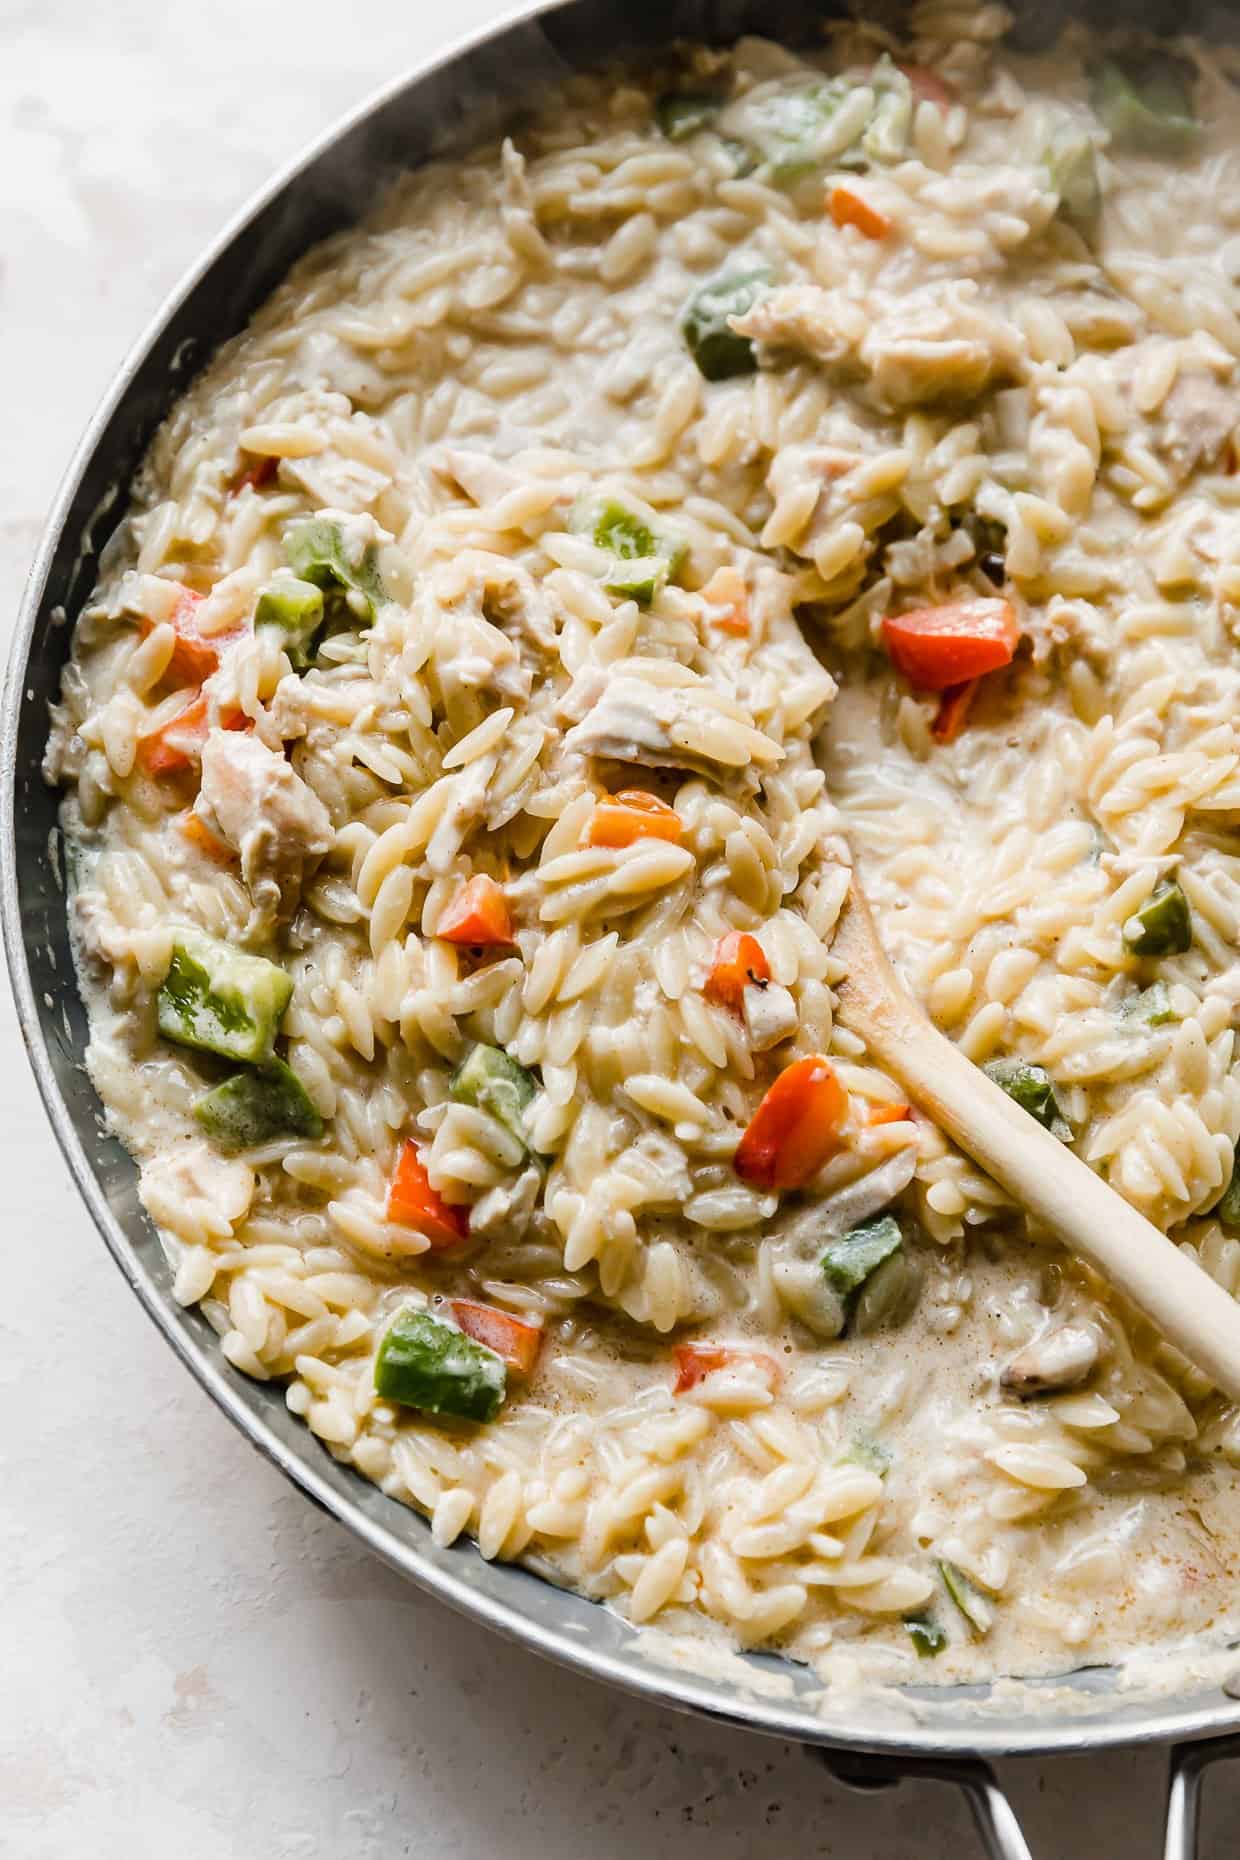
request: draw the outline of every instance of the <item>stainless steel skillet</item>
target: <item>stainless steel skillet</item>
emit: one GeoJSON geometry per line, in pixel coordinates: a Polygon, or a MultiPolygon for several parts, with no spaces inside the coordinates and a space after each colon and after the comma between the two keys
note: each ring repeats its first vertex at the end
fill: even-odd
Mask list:
{"type": "Polygon", "coordinates": [[[1029,1852],[985,1759],[998,1755],[1046,1755],[1141,1741],[1173,1744],[1167,1860],[1189,1860],[1195,1848],[1197,1788],[1202,1768],[1215,1757],[1240,1753],[1240,1658],[1203,1661],[1202,1676],[1169,1695],[1130,1685],[1116,1669],[1084,1671],[1050,1683],[911,1691],[896,1701],[824,1698],[812,1674],[768,1656],[747,1656],[713,1677],[671,1665],[654,1636],[522,1569],[485,1563],[471,1545],[438,1550],[422,1520],[331,1459],[285,1408],[279,1392],[247,1381],[226,1365],[204,1320],[176,1306],[159,1244],[137,1200],[135,1170],[121,1148],[100,1130],[100,1107],[81,1064],[88,1031],[73,977],[59,868],[55,796],[40,777],[49,702],[55,695],[71,622],[96,578],[100,550],[123,511],[127,485],[159,421],[215,347],[243,325],[295,259],[313,242],[364,212],[390,171],[418,163],[439,145],[470,141],[499,126],[548,75],[677,35],[725,41],[745,31],[797,35],[810,9],[787,0],[573,0],[558,6],[527,0],[504,25],[401,80],[331,133],[247,208],[174,296],[124,368],[74,459],[36,558],[15,639],[0,731],[1,913],[22,1032],[49,1115],[83,1197],[123,1273],[174,1349],[239,1428],[313,1500],[421,1586],[535,1651],[657,1701],[812,1745],[843,1780],[868,1789],[915,1778],[953,1782],[967,1790],[986,1850],[1000,1860],[1018,1860],[1029,1852]]]}

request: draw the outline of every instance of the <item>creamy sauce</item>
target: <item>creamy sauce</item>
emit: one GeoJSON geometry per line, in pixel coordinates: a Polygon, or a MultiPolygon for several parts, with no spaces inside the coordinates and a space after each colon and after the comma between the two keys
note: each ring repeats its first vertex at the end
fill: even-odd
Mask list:
{"type": "Polygon", "coordinates": [[[734,1644],[785,1649],[840,1687],[1054,1672],[1233,1628],[1240,1421],[1213,1391],[918,1116],[834,1018],[832,933],[855,855],[891,952],[931,1014],[973,1060],[1040,1068],[1063,1139],[1234,1291],[1240,1239],[1215,1217],[1240,1127],[1232,1060],[1240,918],[1236,429],[1239,334],[1227,264],[1240,195],[1230,79],[1216,58],[1191,53],[1200,138],[1173,155],[1127,151],[1098,116],[1081,43],[1034,62],[995,49],[989,12],[947,40],[924,8],[909,45],[845,31],[815,67],[756,40],[647,77],[581,79],[502,148],[410,178],[364,227],[312,253],[165,424],[77,641],[48,750],[77,864],[73,925],[92,1022],[91,1071],[177,1266],[178,1296],[201,1304],[238,1370],[276,1381],[328,1450],[429,1516],[441,1544],[465,1532],[654,1626],[664,1655],[726,1661],[734,1644]],[[159,1032],[160,1001],[184,925],[279,964],[293,984],[279,1045],[310,1111],[226,1154],[194,1111],[229,1067],[159,1032]],[[482,1428],[399,1404],[375,1388],[376,1351],[401,1312],[458,1324],[457,1299],[542,1329],[537,1366],[482,1428]],[[1009,614],[1017,655],[980,678],[960,733],[896,668],[884,618],[967,598],[1009,614]],[[737,1142],[777,1077],[819,1055],[841,1087],[840,1139],[792,1186],[752,1173],[737,1142]],[[885,1211],[900,1221],[895,1253],[848,1295],[823,1272],[823,1252],[885,1211]],[[467,1099],[455,1073],[477,1044],[502,1050],[529,1088],[516,1122],[467,1099]],[[686,347],[686,300],[737,273],[760,283],[716,330],[731,374],[686,347]],[[470,1235],[445,1251],[388,1199],[409,1144],[435,1195],[470,1235]],[[483,876],[501,898],[510,932],[480,952],[446,932],[467,883],[483,876]],[[1191,947],[1133,954],[1157,886],[1182,887],[1191,947]],[[635,789],[672,810],[675,827],[617,844],[598,812],[635,789]],[[754,935],[763,961],[730,1005],[710,993],[719,942],[754,935]],[[309,642],[262,619],[264,599],[315,601],[293,570],[329,584],[309,642]],[[722,106],[683,137],[656,97],[716,90],[722,106]],[[299,566],[295,536],[308,519],[331,531],[332,562],[299,566]]]}

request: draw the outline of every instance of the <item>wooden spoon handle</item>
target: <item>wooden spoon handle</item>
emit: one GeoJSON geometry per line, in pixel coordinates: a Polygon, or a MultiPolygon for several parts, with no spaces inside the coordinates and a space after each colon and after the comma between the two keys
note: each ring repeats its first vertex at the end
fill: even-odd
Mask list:
{"type": "Polygon", "coordinates": [[[1231,1400],[1240,1400],[1240,1304],[1072,1152],[1019,1107],[926,1018],[908,996],[878,945],[866,906],[855,889],[833,951],[849,965],[849,978],[839,984],[841,1021],[864,1039],[872,1056],[896,1078],[915,1101],[1020,1204],[1027,1208],[1131,1300],[1161,1333],[1203,1371],[1231,1400]]]}

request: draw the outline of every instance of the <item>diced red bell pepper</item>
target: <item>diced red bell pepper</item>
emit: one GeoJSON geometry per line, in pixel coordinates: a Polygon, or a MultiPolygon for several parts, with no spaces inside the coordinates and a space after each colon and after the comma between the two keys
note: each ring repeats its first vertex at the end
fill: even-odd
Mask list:
{"type": "Polygon", "coordinates": [[[503,1359],[510,1371],[527,1378],[535,1366],[544,1337],[543,1327],[523,1322],[496,1308],[465,1300],[452,1300],[451,1307],[453,1316],[462,1331],[476,1341],[491,1349],[503,1359]]]}
{"type": "Polygon", "coordinates": [[[712,964],[704,985],[704,992],[707,998],[736,1011],[742,1009],[745,987],[750,984],[759,984],[769,981],[771,973],[770,966],[762,946],[752,934],[734,931],[727,934],[717,944],[712,964]]]}
{"type": "Polygon", "coordinates": [[[830,1062],[819,1054],[796,1061],[779,1075],[763,1097],[734,1154],[734,1169],[741,1178],[761,1188],[783,1190],[802,1188],[840,1147],[839,1136],[848,1114],[848,1097],[830,1062]]]}
{"type": "MultiPolygon", "coordinates": [[[[206,694],[200,691],[171,719],[139,739],[136,758],[138,765],[150,775],[179,773],[195,765],[201,758],[202,747],[209,732],[208,700],[206,694]]],[[[229,707],[219,713],[219,726],[227,730],[243,730],[251,727],[251,719],[239,708],[229,707]]]]}
{"type": "Polygon", "coordinates": [[[243,454],[243,458],[250,458],[253,462],[239,470],[232,480],[229,489],[235,496],[248,486],[257,490],[263,487],[274,479],[278,471],[279,459],[270,455],[257,455],[243,454]]]}
{"type": "Polygon", "coordinates": [[[916,64],[901,64],[899,68],[908,80],[916,101],[929,101],[946,108],[956,101],[956,94],[948,83],[932,68],[916,64]]]}
{"type": "Polygon", "coordinates": [[[694,1388],[707,1377],[719,1370],[744,1364],[758,1365],[773,1392],[779,1383],[781,1374],[779,1363],[766,1353],[710,1343],[690,1343],[677,1346],[672,1353],[678,1371],[673,1393],[681,1394],[694,1388]]]}
{"type": "Polygon", "coordinates": [[[386,1211],[388,1220],[416,1228],[429,1242],[432,1250],[443,1250],[458,1245],[469,1237],[469,1217],[467,1209],[446,1203],[433,1188],[413,1139],[406,1139],[402,1147],[396,1171],[389,1189],[386,1211]]]}
{"type": "Polygon", "coordinates": [[[955,741],[964,727],[980,681],[975,679],[963,684],[948,687],[942,692],[937,713],[931,727],[931,734],[937,742],[947,743],[955,741]]]}
{"type": "Polygon", "coordinates": [[[166,674],[175,684],[200,685],[219,667],[222,646],[237,637],[237,630],[224,635],[203,636],[197,629],[196,613],[205,597],[188,588],[181,592],[169,621],[176,634],[176,641],[166,674]]]}
{"type": "Polygon", "coordinates": [[[893,664],[918,689],[941,691],[977,678],[1011,663],[1021,636],[1012,604],[1002,598],[970,597],[938,606],[886,617],[882,623],[883,636],[893,664]]]}
{"type": "Polygon", "coordinates": [[[207,857],[220,864],[233,863],[237,856],[231,846],[215,834],[199,814],[191,808],[177,816],[177,826],[186,840],[207,857]]]}
{"type": "Polygon", "coordinates": [[[895,1122],[902,1122],[910,1120],[912,1116],[911,1108],[907,1103],[869,1102],[866,1107],[864,1122],[869,1127],[876,1127],[895,1122]]]}
{"type": "Polygon", "coordinates": [[[853,227],[865,237],[879,242],[892,232],[893,222],[859,190],[845,183],[837,183],[830,188],[827,203],[830,216],[837,227],[853,227]]]}
{"type": "Polygon", "coordinates": [[[434,933],[439,938],[458,945],[485,947],[511,947],[514,939],[511,913],[501,888],[491,877],[479,874],[469,880],[447,906],[434,933]]]}
{"type": "Polygon", "coordinates": [[[582,843],[590,847],[625,848],[644,838],[654,838],[678,844],[684,831],[681,817],[669,806],[654,795],[642,790],[624,790],[599,802],[587,824],[582,843]]]}
{"type": "Polygon", "coordinates": [[[747,637],[750,629],[747,588],[743,574],[734,565],[724,565],[717,569],[701,590],[702,596],[711,606],[720,610],[710,622],[718,631],[737,637],[747,637]]]}

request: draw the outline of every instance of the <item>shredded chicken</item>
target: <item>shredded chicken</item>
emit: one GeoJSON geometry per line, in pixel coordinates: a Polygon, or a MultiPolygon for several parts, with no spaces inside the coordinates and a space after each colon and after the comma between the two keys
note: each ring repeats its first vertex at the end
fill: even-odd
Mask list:
{"type": "MultiPolygon", "coordinates": [[[[1163,337],[1152,337],[1124,348],[1103,364],[1103,381],[1117,398],[1111,423],[1126,440],[1143,430],[1146,441],[1168,474],[1169,487],[1179,488],[1197,469],[1222,466],[1240,421],[1240,401],[1234,381],[1235,360],[1206,337],[1171,341],[1163,337]],[[1150,404],[1151,382],[1158,384],[1171,380],[1155,406],[1150,404]]],[[[1161,386],[1155,385],[1152,392],[1156,399],[1161,386]]]]}
{"type": "Polygon", "coordinates": [[[142,1167],[139,1196],[154,1222],[190,1241],[200,1240],[204,1234],[225,1239],[249,1211],[255,1187],[254,1171],[246,1164],[221,1158],[203,1140],[181,1144],[142,1167]]]}
{"type": "Polygon", "coordinates": [[[761,984],[747,984],[743,990],[742,1007],[751,1049],[756,1052],[765,1052],[792,1036],[798,1028],[798,1016],[795,1000],[788,989],[771,981],[761,984]]]}
{"type": "Polygon", "coordinates": [[[467,448],[443,448],[432,460],[435,470],[455,483],[476,506],[485,507],[524,487],[527,482],[516,470],[486,452],[467,448]]]}
{"type": "Polygon", "coordinates": [[[1023,1347],[1004,1367],[1000,1376],[1001,1388],[1024,1399],[1077,1388],[1094,1372],[1101,1354],[1101,1343],[1096,1328],[1087,1324],[1066,1324],[1042,1334],[1023,1347]]]}
{"type": "Polygon", "coordinates": [[[266,922],[286,921],[297,908],[304,878],[328,850],[333,840],[332,822],[325,806],[283,757],[269,749],[253,735],[213,729],[203,748],[201,794],[224,839],[240,854],[242,874],[257,912],[266,922]]]}
{"type": "Polygon", "coordinates": [[[474,1204],[470,1217],[470,1236],[490,1241],[517,1242],[524,1238],[534,1217],[542,1184],[542,1173],[536,1166],[531,1165],[510,1182],[501,1182],[490,1189],[474,1204]]]}
{"type": "Polygon", "coordinates": [[[433,586],[435,598],[445,607],[469,603],[489,621],[528,640],[547,653],[557,649],[556,618],[547,594],[524,567],[504,556],[480,549],[462,550],[449,566],[437,571],[433,586]]]}
{"type": "Polygon", "coordinates": [[[1234,388],[1203,369],[1182,369],[1162,406],[1158,441],[1160,452],[1179,481],[1187,478],[1195,469],[1220,465],[1240,421],[1240,406],[1234,388]]]}
{"type": "Polygon", "coordinates": [[[659,683],[639,672],[625,672],[622,665],[614,673],[593,668],[577,679],[563,703],[565,715],[586,713],[565,738],[565,748],[576,753],[654,767],[677,767],[708,774],[757,762],[768,766],[783,759],[783,751],[705,680],[684,672],[681,683],[659,683]]]}
{"type": "Polygon", "coordinates": [[[881,407],[894,408],[974,401],[993,386],[1020,378],[1027,360],[1024,340],[1016,326],[982,304],[971,282],[926,285],[908,292],[892,307],[879,310],[842,292],[806,285],[777,289],[740,318],[732,319],[732,328],[760,343],[803,350],[833,372],[866,378],[869,394],[881,407]]]}

